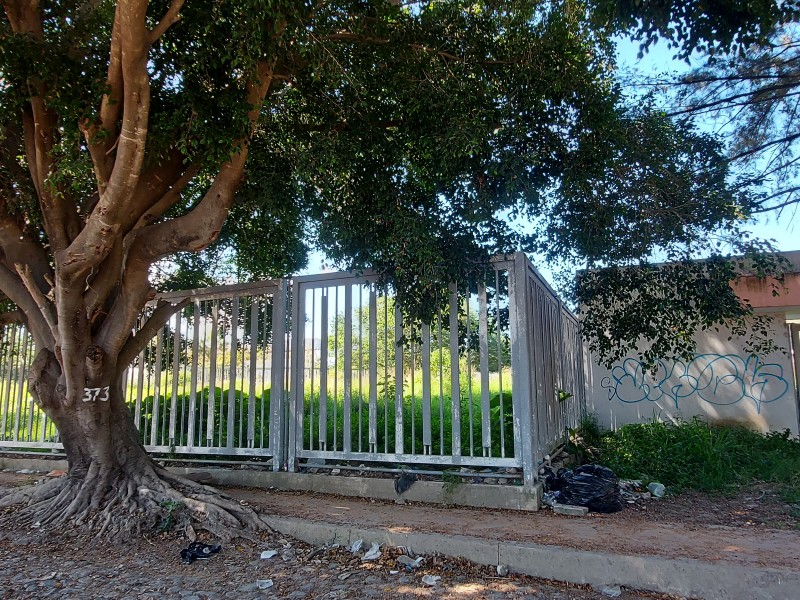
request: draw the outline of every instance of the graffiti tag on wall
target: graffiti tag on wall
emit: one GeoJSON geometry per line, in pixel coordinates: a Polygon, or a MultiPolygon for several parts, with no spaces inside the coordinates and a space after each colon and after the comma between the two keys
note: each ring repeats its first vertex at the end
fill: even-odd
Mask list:
{"type": "Polygon", "coordinates": [[[678,360],[668,361],[658,360],[656,372],[648,372],[640,361],[632,358],[625,359],[622,364],[612,368],[610,377],[604,377],[600,385],[608,391],[609,399],[628,403],[669,401],[679,410],[681,400],[694,396],[708,403],[718,405],[732,405],[743,401],[752,402],[759,414],[763,404],[779,400],[789,392],[789,383],[784,377],[783,368],[780,364],[762,362],[758,356],[753,355],[744,357],[732,354],[700,354],[688,363],[678,360]]]}

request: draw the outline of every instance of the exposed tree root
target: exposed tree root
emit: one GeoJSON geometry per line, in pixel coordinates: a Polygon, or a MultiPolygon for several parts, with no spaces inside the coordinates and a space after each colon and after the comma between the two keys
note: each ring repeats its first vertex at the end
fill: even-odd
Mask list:
{"type": "Polygon", "coordinates": [[[72,524],[100,536],[124,538],[153,531],[172,529],[184,531],[191,538],[195,530],[206,530],[216,539],[226,542],[238,537],[256,540],[257,533],[268,528],[264,520],[253,510],[214,488],[184,479],[152,464],[133,473],[104,469],[93,464],[83,478],[64,476],[38,485],[25,487],[0,497],[0,509],[18,508],[5,514],[0,520],[44,530],[59,529],[72,524]]]}

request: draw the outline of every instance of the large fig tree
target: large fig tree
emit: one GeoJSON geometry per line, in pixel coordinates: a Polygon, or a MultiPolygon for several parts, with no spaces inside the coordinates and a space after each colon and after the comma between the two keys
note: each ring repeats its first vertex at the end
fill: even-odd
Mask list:
{"type": "MultiPolygon", "coordinates": [[[[182,502],[200,526],[224,535],[262,526],[256,514],[211,490],[173,476],[152,461],[142,447],[123,398],[121,376],[129,362],[178,307],[161,303],[137,331],[133,329],[145,303],[154,298],[153,268],[177,257],[201,274],[210,264],[185,259],[212,246],[245,277],[290,273],[315,243],[341,264],[376,268],[392,281],[405,307],[424,317],[447,282],[458,279],[494,252],[543,249],[592,264],[632,263],[666,248],[691,253],[706,245],[710,232],[733,232],[749,212],[746,196],[729,192],[727,168],[714,141],[645,107],[624,107],[614,79],[613,46],[582,3],[573,0],[393,2],[378,0],[318,2],[271,0],[2,0],[4,17],[0,23],[0,288],[9,307],[3,322],[21,320],[35,340],[36,356],[29,383],[34,397],[57,426],[69,461],[69,476],[4,498],[2,504],[24,503],[19,518],[46,524],[81,523],[107,531],[135,530],[156,518],[165,501],[182,502]]],[[[686,302],[685,310],[712,310],[708,304],[686,302]]],[[[187,271],[167,266],[166,275],[187,271]]]]}

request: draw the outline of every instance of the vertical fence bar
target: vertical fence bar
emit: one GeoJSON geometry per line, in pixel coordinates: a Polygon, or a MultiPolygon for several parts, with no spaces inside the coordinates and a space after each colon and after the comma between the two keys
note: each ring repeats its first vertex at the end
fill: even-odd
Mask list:
{"type": "Polygon", "coordinates": [[[489,356],[488,333],[488,310],[486,286],[482,283],[478,285],[479,317],[479,361],[481,381],[481,416],[482,438],[483,456],[491,455],[491,425],[489,377],[489,356]]]}
{"type": "Polygon", "coordinates": [[[389,321],[389,299],[388,294],[383,296],[384,304],[384,325],[383,329],[384,349],[384,367],[383,371],[384,391],[384,452],[389,453],[389,418],[388,414],[389,406],[389,376],[388,372],[389,366],[389,346],[390,346],[388,325],[389,321]]]}
{"type": "Polygon", "coordinates": [[[471,328],[471,322],[470,305],[471,295],[469,285],[467,285],[465,302],[466,324],[466,349],[467,381],[468,414],[469,422],[469,452],[470,456],[474,456],[474,430],[473,407],[473,389],[472,370],[471,337],[472,333],[471,328]]]}
{"type": "Polygon", "coordinates": [[[458,317],[459,305],[457,287],[452,283],[449,287],[450,291],[449,304],[449,338],[451,374],[451,425],[452,447],[451,452],[453,456],[461,456],[461,407],[459,350],[458,329],[459,321],[458,317]]]}
{"type": "Polygon", "coordinates": [[[135,426],[141,430],[142,402],[143,389],[144,385],[145,365],[145,353],[143,348],[138,357],[137,372],[137,388],[134,415],[135,426]]]}
{"type": "Polygon", "coordinates": [[[415,378],[415,363],[416,365],[414,350],[415,346],[414,341],[414,328],[412,323],[409,328],[409,355],[410,373],[411,409],[410,413],[411,429],[411,454],[416,454],[416,422],[415,413],[416,401],[415,378]]]}
{"type": "Polygon", "coordinates": [[[240,297],[234,297],[232,304],[230,332],[230,358],[228,382],[226,447],[230,449],[234,447],[234,429],[235,425],[236,391],[235,387],[236,381],[238,350],[237,352],[238,342],[239,298],[240,297]]]}
{"type": "Polygon", "coordinates": [[[152,420],[153,399],[149,395],[152,387],[154,376],[154,363],[149,362],[154,354],[154,342],[152,339],[146,344],[147,356],[148,358],[146,372],[146,394],[143,400],[143,408],[145,415],[149,414],[150,418],[143,416],[142,423],[141,438],[145,444],[150,438],[153,425],[152,420]]]}
{"type": "MultiPolygon", "coordinates": [[[[273,470],[278,471],[284,463],[284,458],[286,443],[284,436],[284,384],[286,324],[286,314],[288,289],[286,281],[281,281],[278,288],[273,296],[272,315],[272,346],[270,396],[270,429],[269,442],[273,457],[273,470]]],[[[289,452],[293,453],[292,447],[289,445],[289,452]]]]}
{"type": "Polygon", "coordinates": [[[270,423],[270,412],[266,412],[267,416],[266,426],[264,418],[265,414],[266,392],[266,362],[268,351],[271,353],[271,346],[269,341],[270,329],[267,314],[269,303],[268,297],[264,296],[259,303],[259,318],[262,325],[260,331],[261,367],[260,385],[261,389],[259,407],[260,405],[259,447],[264,448],[269,447],[270,423]],[[267,434],[267,445],[265,445],[265,430],[267,434]]]}
{"type": "Polygon", "coordinates": [[[402,312],[395,302],[395,330],[394,341],[395,371],[395,454],[403,454],[404,444],[404,418],[403,414],[404,410],[403,369],[403,348],[402,343],[403,331],[402,312]]]}
{"type": "Polygon", "coordinates": [[[422,394],[423,443],[423,454],[432,454],[431,409],[431,376],[430,353],[430,324],[422,323],[422,346],[421,350],[422,354],[422,383],[423,387],[422,394]]]}
{"type": "Polygon", "coordinates": [[[207,411],[206,434],[208,446],[213,446],[215,427],[215,409],[217,401],[216,386],[217,364],[218,327],[219,313],[219,300],[214,300],[212,308],[211,343],[209,365],[210,369],[209,378],[209,390],[207,411]]]}
{"type": "Polygon", "coordinates": [[[163,342],[163,327],[159,329],[156,340],[156,347],[155,370],[152,413],[150,436],[150,444],[153,446],[158,445],[158,427],[160,403],[161,380],[162,370],[161,366],[162,362],[163,342]]]}
{"type": "Polygon", "coordinates": [[[314,450],[314,403],[315,381],[315,333],[316,311],[316,289],[311,288],[311,317],[310,321],[311,329],[311,344],[310,367],[310,385],[309,408],[309,431],[308,450],[314,450]]]}
{"type": "Polygon", "coordinates": [[[369,405],[369,452],[377,452],[377,347],[378,343],[377,326],[377,295],[375,287],[371,285],[369,289],[369,405]]]}
{"type": "Polygon", "coordinates": [[[502,332],[500,314],[500,284],[499,271],[495,269],[495,318],[496,328],[497,350],[498,377],[500,417],[500,433],[501,457],[505,458],[506,454],[505,443],[505,420],[504,403],[503,380],[503,365],[502,338],[502,332]]]}
{"type": "Polygon", "coordinates": [[[321,334],[320,339],[320,383],[319,390],[320,402],[319,406],[318,439],[318,446],[320,450],[327,450],[327,411],[328,393],[327,389],[328,363],[328,299],[327,290],[323,289],[320,305],[321,334]]]}
{"type": "Polygon", "coordinates": [[[534,447],[537,442],[534,437],[532,407],[532,384],[530,366],[531,341],[530,334],[530,322],[527,318],[528,300],[529,293],[528,284],[527,257],[522,253],[515,253],[513,268],[509,270],[509,315],[511,339],[512,386],[514,440],[515,454],[522,465],[523,473],[523,486],[531,490],[537,477],[538,463],[535,459],[534,447]]]}
{"type": "Polygon", "coordinates": [[[173,353],[172,368],[172,379],[170,409],[169,422],[169,446],[175,446],[176,429],[177,407],[178,385],[180,362],[181,324],[181,311],[175,312],[175,326],[172,349],[173,353]]]}
{"type": "Polygon", "coordinates": [[[347,454],[351,452],[352,448],[352,430],[351,423],[352,411],[351,404],[352,382],[352,298],[353,286],[345,285],[344,330],[344,341],[343,345],[344,359],[344,374],[343,433],[343,452],[347,454]]]}
{"type": "MultiPolygon", "coordinates": [[[[24,363],[23,358],[24,354],[27,331],[21,327],[19,339],[15,348],[15,387],[13,393],[17,396],[21,396],[22,390],[22,371],[24,363]]],[[[17,430],[19,426],[19,417],[21,408],[19,399],[15,399],[12,395],[12,402],[14,417],[11,426],[11,434],[12,440],[17,441],[17,430]]]]}
{"type": "Polygon", "coordinates": [[[250,320],[251,318],[250,337],[249,383],[247,430],[248,447],[252,448],[255,447],[255,419],[256,387],[258,339],[259,303],[257,298],[253,297],[251,303],[250,320]]]}
{"type": "Polygon", "coordinates": [[[293,289],[292,301],[293,316],[291,322],[291,330],[292,340],[291,349],[292,379],[289,405],[288,418],[289,445],[288,470],[294,472],[297,468],[297,452],[302,449],[302,420],[304,397],[304,345],[305,323],[305,289],[300,282],[295,282],[293,289]]]}
{"type": "Polygon", "coordinates": [[[363,288],[360,286],[354,286],[353,289],[358,291],[359,300],[358,317],[358,429],[358,453],[362,452],[363,396],[362,373],[363,375],[363,295],[363,288]]]}
{"type": "Polygon", "coordinates": [[[197,413],[197,394],[199,351],[200,323],[201,313],[199,300],[195,300],[193,304],[192,341],[192,346],[190,394],[189,402],[187,436],[187,445],[192,448],[195,444],[195,417],[197,413]]]}
{"type": "Polygon", "coordinates": [[[333,434],[332,438],[333,450],[338,450],[338,412],[339,398],[338,393],[339,389],[338,385],[339,373],[339,303],[339,286],[334,288],[335,297],[334,295],[334,375],[333,382],[334,386],[333,395],[334,400],[333,405],[333,434]]]}
{"type": "Polygon", "coordinates": [[[26,334],[23,338],[17,364],[18,364],[17,401],[16,399],[14,422],[13,437],[13,441],[19,441],[19,433],[21,421],[21,414],[23,411],[24,389],[25,376],[28,359],[28,337],[26,334]]]}
{"type": "Polygon", "coordinates": [[[4,361],[3,365],[7,370],[7,374],[6,385],[4,391],[4,404],[2,418],[2,425],[0,429],[0,439],[6,440],[7,434],[8,413],[10,404],[13,366],[13,362],[17,333],[20,327],[15,325],[11,325],[11,340],[10,344],[4,351],[4,361]]]}
{"type": "Polygon", "coordinates": [[[439,389],[438,393],[439,411],[439,454],[445,454],[444,441],[444,392],[443,353],[441,309],[437,308],[436,320],[437,326],[437,337],[439,374],[439,389]]]}

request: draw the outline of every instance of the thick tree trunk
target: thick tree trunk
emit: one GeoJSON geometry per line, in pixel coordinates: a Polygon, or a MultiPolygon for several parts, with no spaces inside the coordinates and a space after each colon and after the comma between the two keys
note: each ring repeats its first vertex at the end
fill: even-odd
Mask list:
{"type": "Polygon", "coordinates": [[[96,372],[79,399],[65,397],[66,388],[59,364],[52,353],[45,351],[38,354],[31,371],[30,390],[57,427],[68,458],[69,469],[66,476],[0,498],[0,507],[21,504],[25,506],[13,517],[15,521],[46,527],[69,523],[90,528],[100,534],[129,535],[166,526],[183,528],[192,536],[195,529],[204,529],[223,539],[239,536],[248,537],[266,525],[256,513],[215,489],[186,480],[170,473],[152,460],[142,445],[123,397],[120,375],[110,368],[108,373],[96,372]],[[114,381],[112,386],[97,386],[101,381],[114,381]]]}

